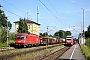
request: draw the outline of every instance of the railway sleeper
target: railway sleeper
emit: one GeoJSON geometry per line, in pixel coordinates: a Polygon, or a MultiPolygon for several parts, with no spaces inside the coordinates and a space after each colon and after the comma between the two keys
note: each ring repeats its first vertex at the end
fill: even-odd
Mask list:
{"type": "Polygon", "coordinates": [[[58,58],[59,57],[66,51],[70,48],[68,47],[63,47],[57,50],[52,51],[49,53],[44,54],[43,56],[39,56],[32,59],[30,60],[57,60],[58,58]]]}

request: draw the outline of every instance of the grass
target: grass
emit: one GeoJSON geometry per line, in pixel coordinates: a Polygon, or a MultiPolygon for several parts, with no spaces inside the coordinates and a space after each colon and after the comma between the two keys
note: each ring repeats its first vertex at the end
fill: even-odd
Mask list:
{"type": "Polygon", "coordinates": [[[9,47],[10,42],[11,43],[15,43],[15,41],[13,40],[8,40],[8,44],[7,46],[7,42],[3,43],[0,42],[0,48],[5,47],[9,47]]]}
{"type": "Polygon", "coordinates": [[[4,47],[9,47],[9,45],[7,46],[7,43],[0,43],[0,48],[4,47]]]}
{"type": "Polygon", "coordinates": [[[81,49],[84,55],[85,55],[85,59],[88,60],[90,60],[90,48],[86,46],[82,45],[81,44],[81,49]]]}
{"type": "Polygon", "coordinates": [[[59,46],[52,48],[43,50],[36,52],[29,53],[21,56],[20,56],[13,57],[15,58],[11,60],[21,60],[19,59],[24,60],[29,59],[39,56],[41,56],[52,51],[53,50],[60,48],[62,47],[60,46],[59,46]]]}
{"type": "Polygon", "coordinates": [[[1,52],[0,51],[0,56],[5,55],[11,54],[14,53],[22,52],[32,50],[36,48],[26,48],[24,49],[17,49],[9,51],[1,52]]]}
{"type": "MultiPolygon", "coordinates": [[[[36,47],[27,48],[23,49],[17,49],[9,51],[1,52],[0,51],[0,56],[5,55],[6,55],[14,53],[22,52],[32,50],[39,48],[47,47],[45,46],[40,46],[36,48],[36,47]]],[[[48,45],[51,46],[53,45],[48,45]]]]}

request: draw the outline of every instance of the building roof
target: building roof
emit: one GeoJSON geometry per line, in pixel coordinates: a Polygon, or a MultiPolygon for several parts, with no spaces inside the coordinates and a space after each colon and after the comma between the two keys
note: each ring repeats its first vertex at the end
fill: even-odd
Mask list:
{"type": "MultiPolygon", "coordinates": [[[[28,23],[34,23],[38,25],[41,25],[31,20],[24,20],[28,23]]],[[[19,23],[19,21],[15,21],[14,23],[19,23]]]]}

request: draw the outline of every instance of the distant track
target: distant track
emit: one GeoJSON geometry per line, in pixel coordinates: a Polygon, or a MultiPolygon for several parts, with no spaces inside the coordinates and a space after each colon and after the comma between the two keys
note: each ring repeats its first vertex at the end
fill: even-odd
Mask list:
{"type": "Polygon", "coordinates": [[[0,48],[0,52],[11,51],[9,50],[14,50],[16,48],[10,47],[6,47],[4,48],[0,48]]]}

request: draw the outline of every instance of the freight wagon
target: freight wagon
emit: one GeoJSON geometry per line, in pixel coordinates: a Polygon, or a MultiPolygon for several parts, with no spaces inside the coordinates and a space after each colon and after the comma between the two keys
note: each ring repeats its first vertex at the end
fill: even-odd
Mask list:
{"type": "Polygon", "coordinates": [[[60,43],[61,41],[62,40],[58,39],[46,36],[42,36],[44,37],[40,37],[40,43],[41,45],[52,44],[60,43]]]}
{"type": "Polygon", "coordinates": [[[52,42],[52,38],[47,36],[44,36],[40,38],[40,44],[42,45],[51,44],[52,42]]]}
{"type": "Polygon", "coordinates": [[[74,45],[75,44],[75,40],[73,36],[67,36],[65,40],[65,45],[74,45]]]}
{"type": "Polygon", "coordinates": [[[29,47],[35,45],[36,45],[36,46],[40,44],[40,39],[38,35],[25,33],[20,33],[16,35],[15,46],[18,47],[22,46],[25,47],[29,47]]]}

